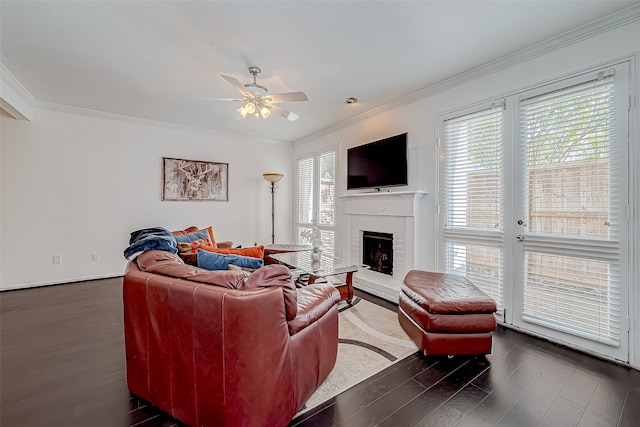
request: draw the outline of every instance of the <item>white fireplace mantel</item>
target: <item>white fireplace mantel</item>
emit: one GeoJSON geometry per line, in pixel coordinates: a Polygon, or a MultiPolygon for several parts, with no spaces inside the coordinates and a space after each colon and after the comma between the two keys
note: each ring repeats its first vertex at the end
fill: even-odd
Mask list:
{"type": "Polygon", "coordinates": [[[343,213],[349,215],[411,216],[415,215],[417,209],[416,202],[428,193],[419,191],[406,192],[385,192],[355,193],[337,197],[344,202],[344,209],[343,213]]]}
{"type": "Polygon", "coordinates": [[[339,212],[342,214],[348,238],[344,252],[351,263],[362,263],[362,237],[363,231],[370,231],[393,234],[393,276],[371,271],[360,271],[354,277],[354,286],[379,296],[396,302],[402,280],[408,271],[414,268],[415,264],[420,264],[419,257],[424,256],[424,243],[415,237],[421,235],[421,223],[422,213],[420,200],[428,193],[420,191],[403,191],[399,192],[385,192],[355,193],[339,196],[339,212]]]}

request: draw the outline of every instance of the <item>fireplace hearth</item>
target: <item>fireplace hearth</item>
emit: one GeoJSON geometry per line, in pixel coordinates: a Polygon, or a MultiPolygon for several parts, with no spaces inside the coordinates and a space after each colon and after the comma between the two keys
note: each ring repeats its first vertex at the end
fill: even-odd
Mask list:
{"type": "Polygon", "coordinates": [[[393,235],[389,233],[384,233],[368,231],[363,231],[362,241],[363,255],[363,263],[370,266],[373,271],[393,276],[393,235]]]}

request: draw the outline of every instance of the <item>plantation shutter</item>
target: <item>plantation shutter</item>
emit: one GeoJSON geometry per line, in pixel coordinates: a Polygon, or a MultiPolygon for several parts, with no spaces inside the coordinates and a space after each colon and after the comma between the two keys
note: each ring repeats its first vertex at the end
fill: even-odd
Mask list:
{"type": "Polygon", "coordinates": [[[619,344],[621,323],[620,254],[620,174],[614,170],[621,154],[615,143],[614,75],[601,73],[597,79],[521,100],[521,143],[526,225],[524,283],[523,320],[615,346],[619,344]]]}
{"type": "Polygon", "coordinates": [[[444,128],[443,217],[444,263],[445,271],[464,275],[495,300],[501,312],[503,305],[503,253],[504,249],[503,236],[503,205],[504,201],[503,168],[503,139],[502,134],[503,104],[499,103],[482,110],[444,120],[444,128]]]}

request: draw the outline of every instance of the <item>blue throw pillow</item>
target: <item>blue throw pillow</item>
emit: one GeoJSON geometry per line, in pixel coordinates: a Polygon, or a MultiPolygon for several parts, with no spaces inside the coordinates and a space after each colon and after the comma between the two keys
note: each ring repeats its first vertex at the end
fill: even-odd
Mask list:
{"type": "Polygon", "coordinates": [[[256,269],[262,267],[263,262],[261,259],[237,255],[235,254],[227,254],[227,255],[210,252],[198,249],[197,260],[197,266],[209,270],[226,270],[229,268],[229,264],[244,268],[256,269]]]}
{"type": "Polygon", "coordinates": [[[175,239],[177,242],[186,243],[190,243],[196,240],[203,239],[207,239],[211,240],[208,230],[201,230],[199,231],[187,234],[176,236],[175,235],[175,239]]]}

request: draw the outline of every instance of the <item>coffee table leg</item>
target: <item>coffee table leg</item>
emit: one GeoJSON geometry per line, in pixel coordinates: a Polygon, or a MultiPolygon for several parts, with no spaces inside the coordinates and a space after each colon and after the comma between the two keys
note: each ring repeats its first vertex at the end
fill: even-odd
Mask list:
{"type": "Polygon", "coordinates": [[[352,280],[352,276],[353,272],[350,272],[346,273],[346,280],[348,296],[346,301],[350,304],[352,302],[354,293],[353,291],[352,280]]]}
{"type": "MultiPolygon", "coordinates": [[[[342,296],[344,291],[340,290],[346,286],[346,298],[342,297],[344,299],[350,304],[352,302],[354,294],[352,283],[352,278],[353,272],[346,273],[346,278],[345,283],[340,285],[336,285],[340,291],[342,296]]],[[[312,284],[316,281],[317,277],[311,274],[309,276],[308,284],[312,284]]]]}

